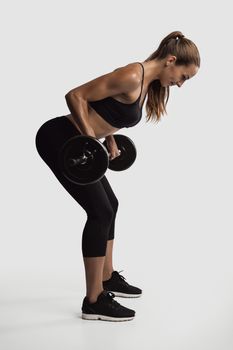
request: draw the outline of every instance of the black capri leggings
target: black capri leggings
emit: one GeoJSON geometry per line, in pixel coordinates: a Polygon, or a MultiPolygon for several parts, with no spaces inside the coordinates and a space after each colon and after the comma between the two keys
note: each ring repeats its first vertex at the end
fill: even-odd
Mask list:
{"type": "Polygon", "coordinates": [[[118,206],[118,201],[106,177],[106,176],[94,184],[84,185],[75,184],[71,182],[63,176],[59,169],[58,162],[58,154],[59,150],[66,140],[81,133],[73,125],[65,116],[58,116],[47,121],[41,126],[37,132],[35,141],[37,150],[40,156],[49,167],[62,185],[75,200],[80,204],[87,214],[87,219],[82,236],[82,249],[83,257],[91,257],[106,256],[107,241],[114,239],[115,219],[118,206]]]}

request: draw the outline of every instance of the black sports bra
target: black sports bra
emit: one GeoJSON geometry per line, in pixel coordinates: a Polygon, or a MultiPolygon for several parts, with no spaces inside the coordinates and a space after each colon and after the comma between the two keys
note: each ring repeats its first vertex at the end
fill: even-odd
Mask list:
{"type": "Polygon", "coordinates": [[[141,108],[139,106],[140,99],[142,91],[143,84],[144,78],[144,67],[140,62],[136,62],[141,65],[143,70],[142,72],[142,76],[141,91],[139,96],[135,102],[131,103],[123,103],[118,101],[112,97],[108,97],[100,100],[94,101],[89,101],[89,105],[105,120],[114,127],[119,128],[127,127],[131,127],[137,124],[141,120],[142,114],[142,108],[145,98],[145,96],[143,100],[141,108]]]}

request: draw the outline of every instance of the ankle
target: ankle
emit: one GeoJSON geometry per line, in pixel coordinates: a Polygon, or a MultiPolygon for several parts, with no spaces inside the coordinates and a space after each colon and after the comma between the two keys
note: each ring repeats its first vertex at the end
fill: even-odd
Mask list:
{"type": "Polygon", "coordinates": [[[97,293],[87,294],[86,296],[88,300],[89,303],[95,303],[97,300],[98,296],[102,293],[104,289],[103,289],[100,291],[96,294],[97,293]]]}
{"type": "Polygon", "coordinates": [[[115,270],[111,269],[113,270],[108,270],[103,272],[103,281],[105,281],[111,278],[112,274],[112,272],[115,270]]]}

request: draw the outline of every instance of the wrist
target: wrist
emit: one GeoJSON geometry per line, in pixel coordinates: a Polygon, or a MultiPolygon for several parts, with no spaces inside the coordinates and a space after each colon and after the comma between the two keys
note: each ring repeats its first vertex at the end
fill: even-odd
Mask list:
{"type": "Polygon", "coordinates": [[[105,139],[108,144],[115,143],[115,140],[113,135],[109,135],[105,137],[105,139]]]}

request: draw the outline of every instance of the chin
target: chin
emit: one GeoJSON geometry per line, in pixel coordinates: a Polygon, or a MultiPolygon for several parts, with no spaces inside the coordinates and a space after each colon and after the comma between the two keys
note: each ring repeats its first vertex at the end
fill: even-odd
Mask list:
{"type": "Polygon", "coordinates": [[[169,83],[161,81],[160,82],[161,86],[164,87],[168,87],[169,85],[169,83]]]}

